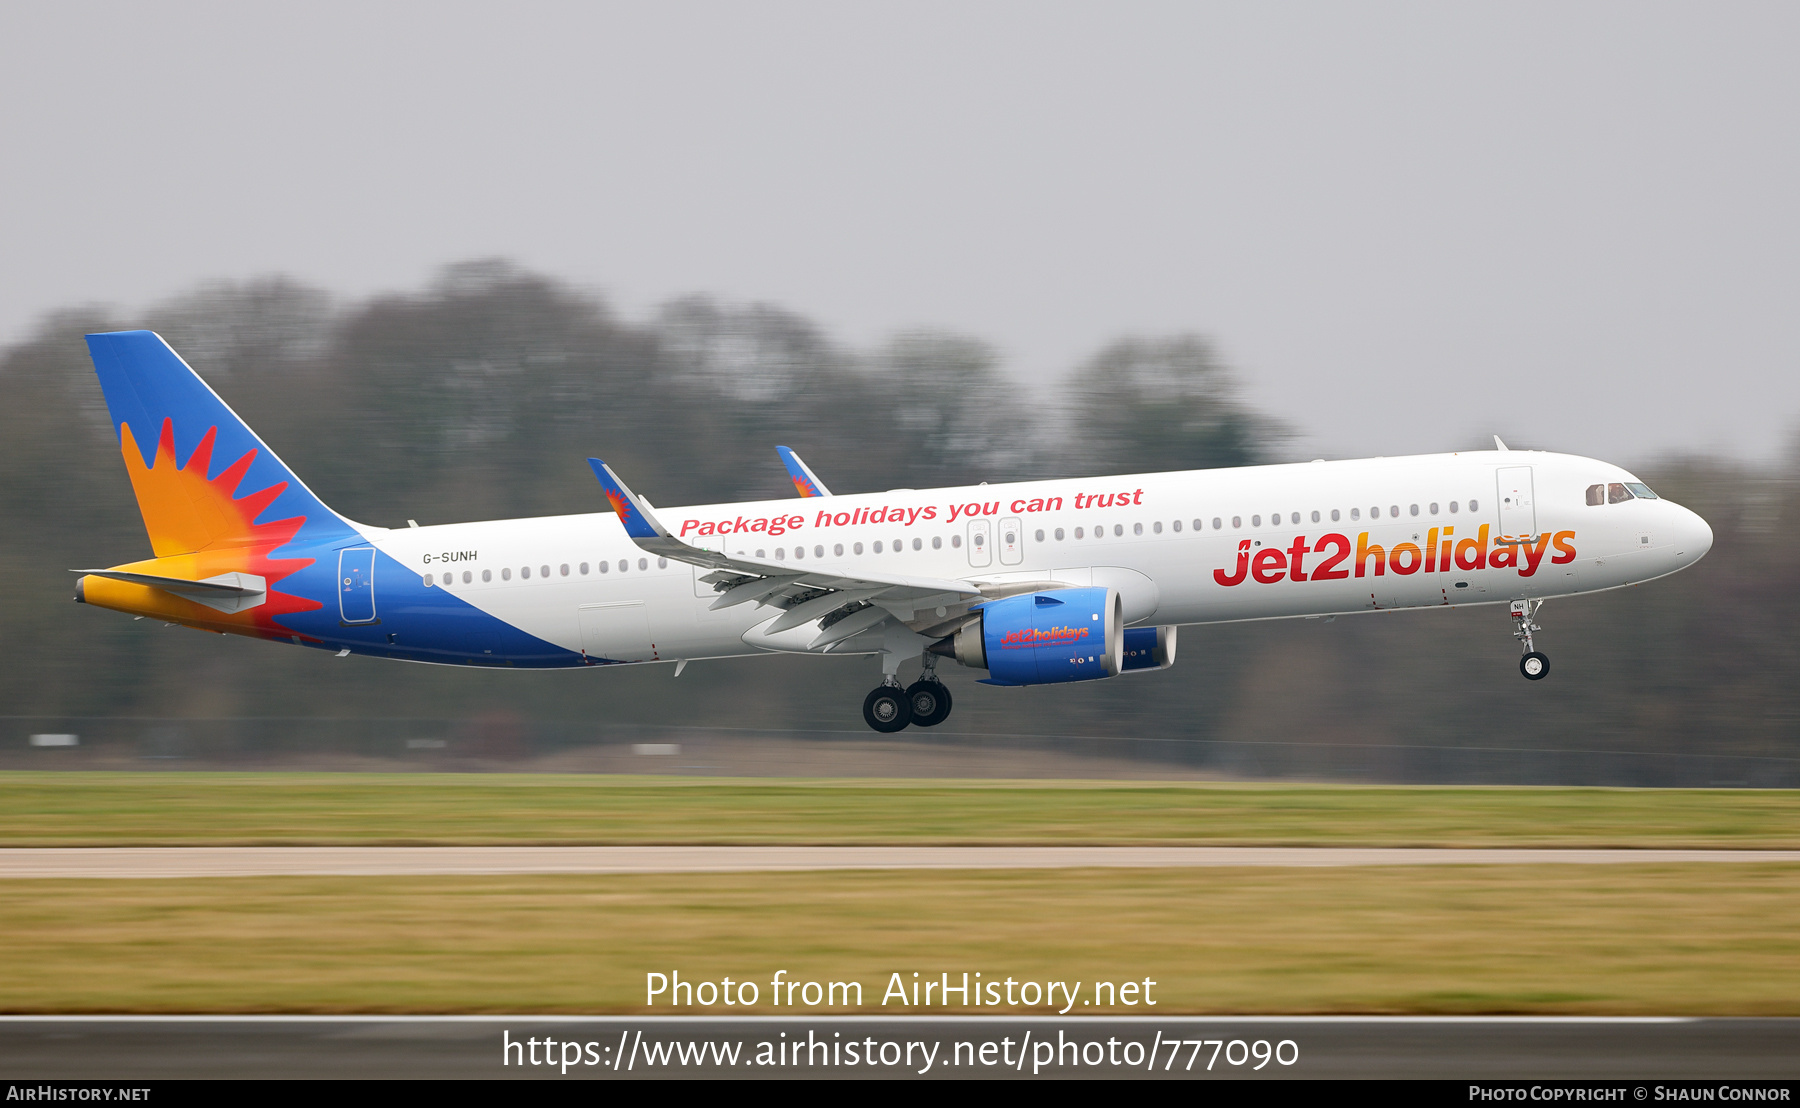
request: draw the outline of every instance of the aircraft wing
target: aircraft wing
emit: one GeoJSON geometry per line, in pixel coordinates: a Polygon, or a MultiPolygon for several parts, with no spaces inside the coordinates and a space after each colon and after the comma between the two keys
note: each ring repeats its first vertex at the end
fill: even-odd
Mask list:
{"type": "Polygon", "coordinates": [[[711,606],[713,610],[751,602],[785,609],[767,631],[772,634],[818,619],[821,634],[806,645],[808,649],[822,649],[893,617],[904,623],[913,619],[916,609],[969,603],[982,597],[979,587],[964,581],[862,571],[849,575],[824,566],[816,568],[752,559],[694,546],[673,535],[656,517],[650,505],[630,490],[602,460],[588,459],[627,535],[644,551],[715,571],[700,578],[721,593],[711,606]]]}
{"type": "Polygon", "coordinates": [[[778,445],[776,449],[793,482],[800,498],[827,497],[833,495],[790,447],[778,445]]]}

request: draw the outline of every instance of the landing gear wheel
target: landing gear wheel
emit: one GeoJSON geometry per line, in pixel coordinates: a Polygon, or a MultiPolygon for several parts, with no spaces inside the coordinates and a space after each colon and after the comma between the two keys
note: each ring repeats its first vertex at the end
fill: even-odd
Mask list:
{"type": "Polygon", "coordinates": [[[949,716],[952,706],[952,698],[948,689],[939,681],[922,679],[908,687],[905,694],[912,710],[912,723],[917,726],[930,727],[943,722],[949,716]]]}
{"type": "Polygon", "coordinates": [[[872,691],[865,700],[863,711],[866,723],[875,731],[883,733],[893,733],[905,729],[913,720],[910,697],[897,686],[883,685],[872,691]]]}
{"type": "Polygon", "coordinates": [[[1549,668],[1549,661],[1546,655],[1540,652],[1532,651],[1522,656],[1520,663],[1521,673],[1529,680],[1541,680],[1547,675],[1549,668]]]}

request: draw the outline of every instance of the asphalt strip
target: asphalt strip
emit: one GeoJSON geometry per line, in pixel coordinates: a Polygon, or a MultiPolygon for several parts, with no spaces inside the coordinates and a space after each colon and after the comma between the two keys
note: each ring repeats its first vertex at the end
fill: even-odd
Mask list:
{"type": "Polygon", "coordinates": [[[1701,863],[1800,862],[1800,850],[1287,847],[1186,846],[695,846],[296,846],[0,848],[0,878],[171,878],[245,876],[398,876],[671,873],[905,869],[1167,868],[1701,863]]]}

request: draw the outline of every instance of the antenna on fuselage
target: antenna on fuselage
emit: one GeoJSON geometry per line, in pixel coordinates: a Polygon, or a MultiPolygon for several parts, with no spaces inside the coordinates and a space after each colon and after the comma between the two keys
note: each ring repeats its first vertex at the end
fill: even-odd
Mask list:
{"type": "Polygon", "coordinates": [[[1496,433],[1493,437],[1497,450],[1505,452],[1510,450],[1496,433]]]}

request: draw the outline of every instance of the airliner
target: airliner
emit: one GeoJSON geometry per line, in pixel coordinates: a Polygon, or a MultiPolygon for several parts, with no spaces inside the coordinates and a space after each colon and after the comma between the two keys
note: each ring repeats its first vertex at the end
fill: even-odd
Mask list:
{"type": "Polygon", "coordinates": [[[857,655],[878,659],[882,682],[864,698],[864,721],[878,733],[942,724],[953,706],[937,667],[967,666],[988,686],[1018,686],[1108,679],[1172,667],[1180,626],[1472,605],[1503,606],[1521,648],[1522,675],[1541,681],[1550,667],[1535,640],[1544,601],[1639,584],[1689,567],[1711,548],[1709,524],[1613,464],[1575,455],[1506,449],[1412,456],[836,494],[787,446],[777,448],[797,495],[779,500],[657,508],[601,459],[588,459],[610,512],[389,529],[351,521],[328,508],[158,335],[147,330],[92,334],[87,339],[154,556],[104,569],[77,570],[75,600],[142,618],[353,655],[457,666],[545,670],[670,662],[677,677],[691,661],[764,654],[857,655]],[[916,660],[919,675],[908,685],[899,673],[916,660]]]}

